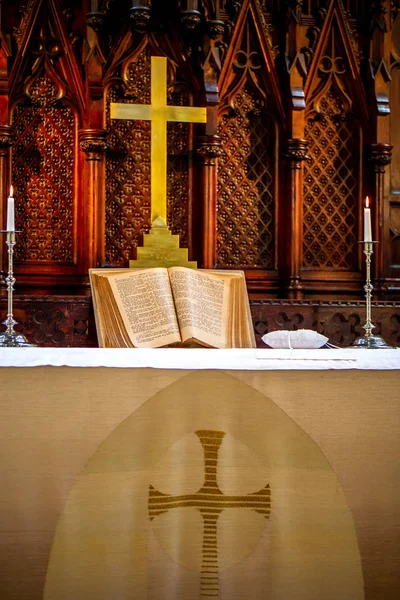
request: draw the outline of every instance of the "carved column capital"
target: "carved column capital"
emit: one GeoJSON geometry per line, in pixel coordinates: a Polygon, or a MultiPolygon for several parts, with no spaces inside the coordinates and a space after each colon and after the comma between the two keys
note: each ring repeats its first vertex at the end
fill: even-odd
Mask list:
{"type": "Polygon", "coordinates": [[[94,32],[99,33],[105,23],[106,17],[105,13],[99,12],[89,12],[86,16],[86,21],[88,26],[92,28],[94,32]]]}
{"type": "Polygon", "coordinates": [[[391,0],[391,15],[392,25],[396,19],[397,15],[400,11],[400,0],[391,0]]]}
{"type": "Polygon", "coordinates": [[[217,20],[209,20],[211,21],[207,21],[207,31],[210,38],[211,39],[215,41],[220,40],[222,40],[225,30],[225,24],[223,21],[217,20]]]}
{"type": "Polygon", "coordinates": [[[150,23],[151,17],[151,8],[144,6],[132,6],[130,10],[130,17],[132,21],[133,25],[133,29],[139,33],[145,33],[147,30],[150,23]]]}
{"type": "Polygon", "coordinates": [[[108,145],[106,140],[108,135],[107,131],[103,130],[93,129],[86,129],[79,132],[79,139],[80,149],[87,154],[87,160],[101,160],[102,155],[104,154],[107,149],[108,145]]]}
{"type": "Polygon", "coordinates": [[[371,144],[371,150],[370,161],[373,163],[375,171],[376,172],[384,173],[387,165],[391,163],[392,157],[392,152],[393,146],[389,144],[381,143],[371,144]]]}
{"type": "Polygon", "coordinates": [[[213,166],[216,165],[216,159],[221,156],[223,152],[222,147],[222,141],[219,135],[207,135],[205,136],[200,136],[196,138],[196,151],[198,155],[202,158],[204,164],[213,166]]]}
{"type": "Polygon", "coordinates": [[[198,27],[201,22],[202,18],[200,12],[196,10],[183,10],[181,13],[181,21],[185,30],[191,32],[198,27]]]}
{"type": "Polygon", "coordinates": [[[15,141],[12,127],[8,125],[2,125],[4,126],[0,126],[0,148],[7,148],[13,145],[15,141]]]}
{"type": "Polygon", "coordinates": [[[291,167],[295,169],[301,169],[302,167],[301,163],[308,159],[308,144],[306,140],[302,138],[293,138],[288,140],[287,145],[286,151],[284,155],[291,164],[291,167]]]}

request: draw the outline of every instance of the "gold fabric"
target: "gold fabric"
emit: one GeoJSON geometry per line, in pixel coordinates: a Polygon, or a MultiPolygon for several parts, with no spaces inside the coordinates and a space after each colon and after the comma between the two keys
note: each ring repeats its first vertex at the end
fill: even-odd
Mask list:
{"type": "Polygon", "coordinates": [[[0,497],[0,583],[2,600],[110,600],[186,600],[216,598],[223,600],[359,600],[394,600],[400,596],[400,459],[398,371],[289,371],[172,371],[166,370],[45,367],[30,369],[2,369],[0,411],[1,492],[0,497]]]}

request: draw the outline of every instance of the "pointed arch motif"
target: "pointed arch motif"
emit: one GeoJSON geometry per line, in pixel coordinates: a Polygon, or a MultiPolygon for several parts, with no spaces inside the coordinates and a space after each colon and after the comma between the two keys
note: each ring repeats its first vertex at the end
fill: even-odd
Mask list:
{"type": "Polygon", "coordinates": [[[219,170],[217,212],[217,262],[219,266],[251,268],[273,270],[277,268],[276,203],[277,199],[278,167],[277,163],[279,134],[278,129],[278,117],[284,117],[280,113],[281,102],[272,52],[265,34],[260,6],[254,0],[245,0],[238,18],[231,45],[225,61],[220,81],[221,99],[219,134],[222,139],[222,154],[219,160],[219,170]]]}
{"type": "MultiPolygon", "coordinates": [[[[146,35],[136,48],[115,52],[120,58],[120,65],[113,64],[107,71],[111,73],[119,70],[119,77],[113,76],[107,83],[106,119],[109,132],[106,156],[106,263],[124,266],[134,255],[135,248],[142,243],[142,235],[150,230],[150,183],[151,179],[150,150],[151,124],[146,121],[110,121],[109,110],[110,102],[123,102],[133,104],[150,104],[150,60],[152,55],[169,56],[170,47],[162,48],[152,35],[146,35]]],[[[179,234],[181,246],[191,249],[191,237],[189,200],[192,187],[192,168],[193,126],[185,123],[167,123],[168,139],[167,216],[168,225],[173,234],[179,234]]],[[[181,66],[175,58],[168,60],[168,103],[185,106],[193,104],[193,90],[182,72],[181,66]]],[[[122,40],[121,45],[126,47],[126,41],[122,40]]]]}
{"type": "Polygon", "coordinates": [[[16,260],[29,270],[29,263],[34,263],[36,272],[48,269],[49,264],[57,264],[60,271],[69,272],[78,266],[79,252],[75,235],[77,208],[77,159],[78,123],[84,111],[82,87],[78,68],[70,48],[69,37],[64,28],[57,4],[39,0],[29,14],[24,16],[18,39],[19,49],[10,77],[11,117],[15,138],[12,154],[13,181],[16,197],[16,227],[23,232],[15,253],[16,260]]]}
{"type": "Polygon", "coordinates": [[[305,118],[305,138],[308,144],[308,157],[304,164],[303,241],[303,268],[309,270],[360,271],[360,256],[357,242],[361,235],[360,228],[361,214],[363,134],[367,119],[366,100],[341,3],[333,0],[328,13],[305,88],[307,108],[305,118]]]}

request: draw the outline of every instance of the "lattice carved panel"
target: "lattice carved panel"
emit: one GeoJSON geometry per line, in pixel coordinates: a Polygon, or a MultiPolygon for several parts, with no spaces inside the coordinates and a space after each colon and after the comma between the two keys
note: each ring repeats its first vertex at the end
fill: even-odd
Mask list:
{"type": "MultiPolygon", "coordinates": [[[[132,104],[150,104],[151,86],[151,63],[150,56],[146,50],[128,67],[128,81],[125,89],[113,85],[108,92],[108,126],[109,130],[106,169],[106,263],[122,266],[134,256],[134,249],[142,243],[142,234],[149,231],[151,223],[151,126],[149,121],[117,120],[109,120],[109,103],[114,102],[122,102],[132,104]]],[[[181,235],[181,246],[187,245],[189,149],[188,151],[188,125],[171,122],[168,126],[168,144],[167,213],[168,225],[173,233],[181,235]]],[[[169,93],[169,103],[185,105],[185,96],[181,92],[169,93]]]]}
{"type": "Polygon", "coordinates": [[[109,103],[114,102],[123,102],[133,104],[150,104],[150,57],[145,51],[128,68],[128,83],[126,91],[116,86],[111,87],[108,93],[108,148],[106,158],[106,262],[110,264],[123,265],[134,255],[133,249],[141,243],[143,232],[148,232],[150,228],[150,141],[151,131],[149,121],[109,120],[109,103]]]}
{"type": "MultiPolygon", "coordinates": [[[[167,213],[168,225],[172,233],[180,235],[180,243],[181,247],[188,247],[188,209],[189,187],[189,168],[191,162],[189,148],[189,139],[190,125],[183,123],[167,123],[168,143],[168,161],[167,184],[168,188],[167,193],[167,213]]],[[[181,91],[176,91],[168,95],[168,104],[183,106],[188,105],[186,94],[181,91]]]]}
{"type": "MultiPolygon", "coordinates": [[[[22,231],[15,250],[16,262],[62,263],[74,261],[73,222],[74,182],[75,163],[74,150],[76,144],[76,124],[75,117],[70,107],[59,102],[36,102],[33,94],[34,103],[27,98],[16,106],[13,115],[13,123],[16,139],[12,156],[12,169],[16,201],[16,228],[22,231]]],[[[37,80],[37,86],[42,87],[46,98],[51,97],[54,83],[44,75],[37,80]]]]}
{"type": "Polygon", "coordinates": [[[222,139],[223,153],[219,160],[217,217],[217,262],[218,266],[240,267],[254,267],[273,268],[275,259],[274,210],[274,161],[273,153],[275,136],[273,123],[267,112],[259,109],[253,92],[246,84],[235,98],[235,116],[223,115],[218,132],[222,139]]]}
{"type": "Polygon", "coordinates": [[[321,114],[316,117],[310,116],[306,122],[306,138],[309,146],[308,157],[304,166],[303,244],[303,267],[309,269],[322,269],[353,270],[357,269],[357,243],[358,238],[357,211],[359,161],[359,130],[349,121],[342,117],[340,99],[332,89],[320,100],[321,114]]]}

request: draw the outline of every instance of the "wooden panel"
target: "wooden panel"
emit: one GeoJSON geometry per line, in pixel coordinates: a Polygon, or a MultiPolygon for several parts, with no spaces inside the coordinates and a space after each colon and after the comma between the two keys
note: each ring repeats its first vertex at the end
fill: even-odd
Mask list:
{"type": "MultiPolygon", "coordinates": [[[[150,121],[110,120],[108,116],[108,148],[106,155],[106,263],[121,266],[127,266],[127,261],[134,257],[134,250],[142,241],[142,234],[150,230],[150,121]]],[[[136,59],[130,63],[126,71],[125,87],[114,85],[108,90],[108,107],[111,102],[124,102],[130,104],[150,104],[150,56],[145,48],[136,59]]]]}
{"type": "Polygon", "coordinates": [[[77,131],[75,115],[69,106],[54,102],[54,87],[51,80],[45,74],[36,80],[34,88],[31,92],[35,102],[28,98],[16,105],[13,114],[13,126],[15,137],[12,156],[13,182],[16,199],[16,228],[21,231],[15,251],[15,259],[17,263],[35,263],[46,264],[75,262],[74,217],[74,193],[77,131]]]}
{"type": "MultiPolygon", "coordinates": [[[[322,302],[279,300],[267,300],[263,301],[251,301],[251,310],[258,347],[265,347],[260,337],[269,331],[282,330],[312,329],[328,337],[330,342],[341,347],[347,347],[360,335],[364,334],[363,325],[366,319],[364,302],[322,302]]],[[[16,296],[14,315],[18,323],[16,330],[21,332],[32,342],[44,347],[97,347],[97,339],[91,298],[80,296],[38,297],[16,296]]],[[[400,308],[396,302],[374,302],[372,313],[373,321],[376,326],[374,332],[382,335],[387,342],[395,346],[400,346],[400,308]]],[[[5,296],[0,296],[0,316],[2,322],[5,318],[7,305],[5,296]]]]}
{"type": "MultiPolygon", "coordinates": [[[[393,147],[392,154],[392,162],[390,172],[390,188],[392,194],[400,194],[400,56],[399,58],[399,64],[392,71],[391,94],[390,136],[390,140],[393,147]]],[[[399,36],[400,38],[400,19],[398,22],[399,36]]]]}
{"type": "MultiPolygon", "coordinates": [[[[88,268],[105,263],[125,266],[150,226],[150,123],[109,120],[109,102],[150,103],[150,55],[168,56],[168,101],[173,104],[207,106],[207,125],[168,124],[168,223],[192,256],[207,267],[244,268],[252,298],[362,299],[364,260],[358,242],[362,234],[362,200],[367,193],[371,196],[374,234],[378,241],[373,258],[375,298],[392,299],[400,295],[399,167],[400,45],[399,3],[352,0],[263,0],[182,2],[177,0],[132,2],[78,2],[74,0],[37,2],[3,0],[0,5],[0,213],[5,224],[7,191],[12,179],[16,191],[17,225],[23,232],[17,239],[16,255],[19,290],[67,294],[86,293],[88,268]]],[[[0,258],[4,272],[7,263],[3,252],[0,258]]]]}
{"type": "MultiPolygon", "coordinates": [[[[191,146],[193,147],[191,131],[191,126],[186,123],[167,123],[167,134],[168,138],[167,145],[168,158],[167,165],[168,170],[167,181],[167,215],[168,225],[173,234],[180,234],[180,239],[181,247],[189,247],[189,191],[193,192],[190,185],[190,175],[193,171],[191,146]]],[[[189,105],[189,100],[187,92],[177,89],[168,93],[168,104],[172,105],[183,106],[189,105]]]]}
{"type": "MultiPolygon", "coordinates": [[[[14,317],[17,322],[15,330],[24,334],[29,342],[44,347],[97,347],[97,339],[91,297],[75,296],[44,297],[16,296],[14,303],[14,317]]],[[[3,322],[6,316],[7,304],[6,299],[3,295],[0,299],[0,310],[3,322]]]]}
{"type": "Polygon", "coordinates": [[[222,154],[219,160],[219,181],[217,215],[217,265],[223,267],[260,267],[273,269],[275,265],[275,253],[274,160],[275,133],[273,121],[265,110],[257,110],[257,100],[249,87],[245,85],[235,96],[235,113],[231,115],[223,115],[219,130],[222,141],[222,154]]]}
{"type": "MultiPolygon", "coordinates": [[[[258,347],[263,347],[260,337],[269,331],[280,330],[287,330],[310,329],[317,331],[329,338],[330,343],[342,347],[349,347],[356,338],[365,333],[363,327],[366,320],[365,305],[361,302],[322,302],[314,303],[310,301],[272,301],[252,302],[251,308],[258,347]]],[[[380,303],[373,303],[372,314],[373,321],[376,326],[374,333],[383,336],[388,343],[394,346],[400,346],[400,312],[399,307],[396,303],[382,302],[380,303]]]]}
{"type": "Polygon", "coordinates": [[[358,266],[356,242],[360,239],[358,229],[358,191],[360,175],[359,132],[355,125],[344,118],[342,103],[333,89],[329,89],[326,94],[320,101],[320,112],[315,113],[308,118],[306,124],[305,137],[307,141],[309,157],[304,164],[303,255],[303,267],[309,269],[355,270],[358,266]]]}

